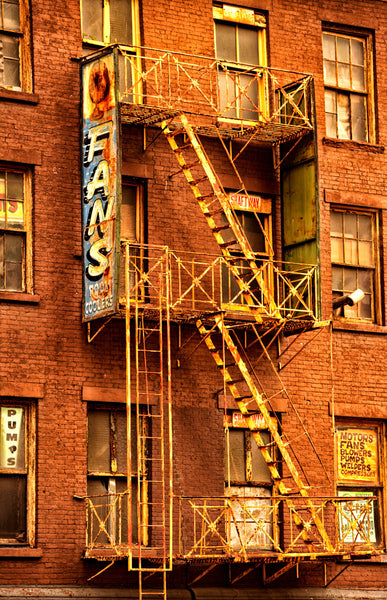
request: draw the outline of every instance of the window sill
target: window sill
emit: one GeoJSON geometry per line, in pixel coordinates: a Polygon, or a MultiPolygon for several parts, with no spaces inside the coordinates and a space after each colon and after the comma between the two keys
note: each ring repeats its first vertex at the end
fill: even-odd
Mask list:
{"type": "Polygon", "coordinates": [[[35,105],[39,103],[39,95],[32,93],[28,93],[20,91],[6,89],[0,87],[0,100],[5,100],[35,105]]]}
{"type": "Polygon", "coordinates": [[[18,547],[13,546],[11,547],[0,547],[0,558],[18,558],[22,559],[41,558],[43,555],[43,550],[40,548],[33,548],[24,546],[18,547]]]}
{"type": "Polygon", "coordinates": [[[16,302],[34,304],[38,304],[40,301],[40,296],[35,294],[31,294],[20,292],[12,292],[0,291],[0,302],[16,302]]]}
{"type": "Polygon", "coordinates": [[[352,140],[347,140],[332,138],[323,137],[322,142],[324,146],[327,146],[341,148],[339,147],[346,148],[352,150],[358,149],[365,150],[369,152],[379,154],[384,153],[385,147],[381,145],[374,144],[365,142],[359,142],[352,140]]]}
{"type": "Polygon", "coordinates": [[[353,322],[346,320],[332,319],[332,326],[334,330],[340,330],[357,332],[366,333],[371,333],[387,335],[387,328],[383,326],[368,322],[354,321],[353,322]]]}

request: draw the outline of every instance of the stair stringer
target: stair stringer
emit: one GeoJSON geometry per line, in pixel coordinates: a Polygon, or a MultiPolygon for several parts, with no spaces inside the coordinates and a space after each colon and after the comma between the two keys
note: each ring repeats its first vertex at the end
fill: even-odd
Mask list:
{"type": "MultiPolygon", "coordinates": [[[[266,426],[270,433],[273,441],[281,455],[314,522],[324,546],[328,552],[334,552],[334,548],[330,539],[293,461],[266,405],[266,401],[257,389],[248,369],[228,331],[224,324],[223,315],[215,315],[215,327],[211,330],[207,330],[202,321],[198,320],[196,324],[202,338],[206,344],[223,375],[226,384],[236,402],[238,409],[246,419],[246,423],[249,427],[267,465],[279,494],[284,496],[288,507],[291,511],[296,526],[300,528],[302,537],[306,544],[312,544],[307,531],[305,519],[299,515],[292,499],[288,497],[289,491],[286,487],[267,449],[254,420],[251,415],[258,412],[262,415],[266,426]],[[219,331],[241,375],[251,394],[248,404],[238,390],[238,385],[232,378],[211,336],[215,328],[219,331]]],[[[310,548],[311,553],[315,552],[310,548]]]]}

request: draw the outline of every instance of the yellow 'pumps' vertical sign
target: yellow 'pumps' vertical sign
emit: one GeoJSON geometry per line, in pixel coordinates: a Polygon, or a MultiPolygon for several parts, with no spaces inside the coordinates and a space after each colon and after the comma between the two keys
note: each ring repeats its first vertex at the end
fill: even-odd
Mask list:
{"type": "Polygon", "coordinates": [[[117,77],[118,70],[116,53],[110,49],[85,58],[82,64],[83,110],[82,137],[82,213],[83,225],[82,229],[83,241],[83,320],[87,321],[114,313],[117,309],[119,241],[119,215],[121,183],[120,178],[119,111],[117,77]]]}
{"type": "Polygon", "coordinates": [[[378,483],[378,437],[376,429],[365,429],[349,427],[347,428],[340,428],[336,430],[338,477],[338,481],[356,481],[363,482],[378,483]]]}

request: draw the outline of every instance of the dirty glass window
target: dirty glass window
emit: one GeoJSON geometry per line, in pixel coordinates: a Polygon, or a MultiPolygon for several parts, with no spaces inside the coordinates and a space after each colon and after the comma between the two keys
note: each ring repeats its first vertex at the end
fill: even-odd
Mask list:
{"type": "Polygon", "coordinates": [[[266,24],[264,16],[247,9],[242,9],[230,6],[214,6],[216,57],[218,61],[218,86],[219,108],[222,117],[250,120],[258,120],[260,115],[264,110],[262,80],[261,73],[257,66],[266,66],[265,29],[266,24]]]}
{"type": "Polygon", "coordinates": [[[335,436],[337,479],[337,493],[338,499],[336,507],[339,539],[346,544],[355,545],[366,545],[370,543],[378,546],[382,543],[381,511],[382,495],[383,491],[382,462],[382,442],[384,438],[384,425],[359,421],[338,422],[336,427],[335,436]]]}
{"type": "Polygon", "coordinates": [[[0,87],[16,90],[31,91],[31,83],[30,64],[28,48],[29,34],[28,4],[27,0],[0,0],[0,87]]]}
{"type": "Polygon", "coordinates": [[[98,45],[106,45],[117,43],[128,46],[132,46],[136,43],[135,38],[136,37],[133,25],[136,21],[137,7],[137,0],[81,0],[82,28],[83,39],[87,44],[98,45]]]}
{"type": "MultiPolygon", "coordinates": [[[[109,545],[112,539],[123,543],[127,542],[128,517],[127,488],[127,426],[126,411],[122,409],[89,409],[88,414],[88,495],[94,511],[89,521],[88,539],[97,545],[109,545]],[[106,520],[106,531],[99,528],[100,522],[106,520]]],[[[132,487],[134,500],[132,504],[132,519],[136,523],[137,507],[136,501],[137,477],[137,445],[136,422],[133,418],[131,422],[132,430],[131,434],[132,446],[131,450],[132,464],[132,487]]],[[[136,542],[137,528],[133,527],[133,535],[136,542]]]]}
{"type": "Polygon", "coordinates": [[[29,291],[30,269],[28,262],[30,246],[29,233],[29,173],[4,169],[0,167],[0,290],[15,291],[29,291]]]}
{"type": "Polygon", "coordinates": [[[29,489],[32,483],[33,466],[32,462],[33,448],[27,444],[27,423],[29,416],[28,406],[2,405],[0,409],[0,496],[1,500],[0,515],[0,544],[25,544],[33,541],[28,539],[28,520],[33,514],[33,507],[28,505],[29,489]]]}
{"type": "Polygon", "coordinates": [[[323,50],[325,97],[326,131],[328,137],[366,142],[370,140],[369,112],[370,108],[370,74],[367,59],[367,48],[368,42],[367,38],[344,35],[328,32],[324,32],[323,37],[323,50]]]}
{"type": "Polygon", "coordinates": [[[377,265],[377,213],[369,212],[333,209],[331,213],[331,249],[332,271],[332,286],[333,298],[350,294],[360,288],[365,296],[360,302],[351,306],[346,305],[338,309],[336,316],[369,320],[376,320],[377,310],[377,282],[378,278],[377,265]]]}
{"type": "MultiPolygon", "coordinates": [[[[266,484],[271,485],[271,476],[267,465],[250,430],[244,429],[235,429],[231,428],[228,432],[228,443],[226,440],[225,463],[225,480],[230,481],[231,485],[254,485],[266,484]]],[[[269,433],[265,431],[260,431],[261,435],[265,443],[268,443],[270,439],[269,433]]]]}

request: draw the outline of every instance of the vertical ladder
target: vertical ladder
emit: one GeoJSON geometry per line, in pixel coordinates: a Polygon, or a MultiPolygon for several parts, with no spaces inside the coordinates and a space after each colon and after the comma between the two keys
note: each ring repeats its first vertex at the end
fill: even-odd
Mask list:
{"type": "Polygon", "coordinates": [[[257,258],[250,245],[226,194],[208,157],[198,137],[189,123],[186,115],[182,114],[179,117],[182,127],[172,131],[166,122],[162,122],[162,129],[177,160],[180,168],[184,174],[203,213],[217,243],[241,291],[242,296],[248,305],[257,322],[262,322],[262,309],[257,307],[251,289],[253,279],[261,292],[267,316],[275,317],[280,320],[281,316],[272,294],[272,286],[268,285],[262,270],[257,264],[257,258]],[[179,146],[176,139],[181,133],[185,134],[186,140],[179,146]],[[240,254],[242,258],[242,266],[238,265],[241,261],[240,254]],[[250,283],[245,282],[246,277],[250,283]],[[235,258],[238,251],[238,259],[235,258]]]}
{"type": "Polygon", "coordinates": [[[156,596],[166,600],[166,572],[172,568],[172,452],[170,326],[168,301],[169,293],[169,280],[166,260],[158,262],[159,272],[153,275],[158,278],[157,293],[158,301],[157,314],[150,320],[145,319],[141,306],[142,292],[145,282],[145,274],[130,268],[130,252],[128,244],[125,253],[126,309],[127,402],[128,444],[128,570],[139,572],[139,599],[156,596]],[[161,589],[149,590],[144,587],[144,580],[154,573],[162,573],[161,589]],[[133,507],[135,507],[137,518],[133,519],[133,507]],[[132,422],[132,410],[135,414],[135,423],[132,422]],[[134,433],[136,442],[131,441],[134,433]],[[149,561],[150,556],[155,562],[149,561]]]}

